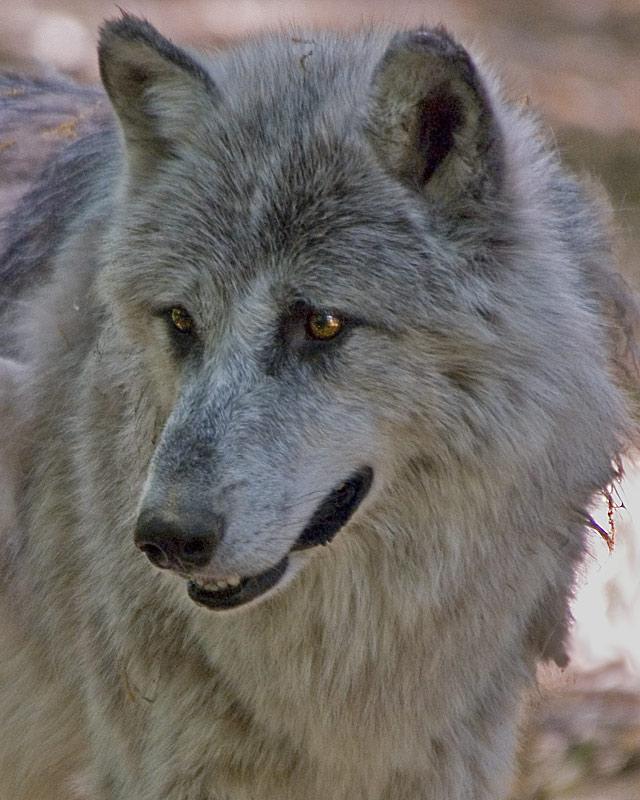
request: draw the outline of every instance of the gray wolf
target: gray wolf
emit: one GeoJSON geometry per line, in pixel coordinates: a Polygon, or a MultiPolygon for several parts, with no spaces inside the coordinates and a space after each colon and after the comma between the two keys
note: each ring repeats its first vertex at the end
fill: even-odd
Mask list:
{"type": "MultiPolygon", "coordinates": [[[[2,226],[3,490],[8,498],[1,535],[0,796],[3,800],[63,800],[73,793],[96,800],[494,800],[507,796],[516,747],[520,699],[541,660],[564,662],[573,574],[585,550],[590,505],[634,440],[636,309],[615,274],[601,205],[563,168],[530,112],[505,101],[492,73],[441,29],[337,35],[274,34],[209,57],[179,48],[142,20],[126,16],[103,27],[98,52],[105,93],[45,79],[6,78],[2,99],[3,141],[36,141],[62,100],[79,111],[43,155],[41,175],[25,175],[19,201],[2,226]]],[[[18,168],[6,146],[4,176],[16,188],[18,168]]]]}

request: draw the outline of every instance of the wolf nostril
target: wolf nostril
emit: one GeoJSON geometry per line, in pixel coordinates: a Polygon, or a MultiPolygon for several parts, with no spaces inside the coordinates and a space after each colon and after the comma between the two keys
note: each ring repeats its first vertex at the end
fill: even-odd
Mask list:
{"type": "Polygon", "coordinates": [[[181,572],[202,567],[208,564],[224,533],[225,519],[220,515],[211,512],[199,518],[194,514],[186,515],[180,520],[169,519],[150,511],[143,511],[138,519],[134,539],[137,546],[155,566],[164,569],[174,569],[181,572]]]}
{"type": "Polygon", "coordinates": [[[138,544],[139,549],[145,554],[154,565],[160,568],[165,569],[169,568],[170,564],[170,558],[163,548],[156,544],[148,542],[138,544]]]}
{"type": "Polygon", "coordinates": [[[172,538],[168,538],[160,544],[147,541],[140,542],[136,545],[149,559],[154,565],[162,569],[167,569],[172,567],[200,567],[206,565],[209,561],[215,545],[215,539],[195,538],[196,537],[182,539],[177,536],[172,538]]]}
{"type": "Polygon", "coordinates": [[[202,539],[192,539],[184,542],[183,546],[182,551],[185,555],[197,555],[203,552],[208,547],[206,542],[202,539]]]}
{"type": "Polygon", "coordinates": [[[197,538],[193,537],[177,542],[177,552],[182,562],[189,566],[203,566],[207,564],[213,551],[215,542],[214,538],[197,538]]]}

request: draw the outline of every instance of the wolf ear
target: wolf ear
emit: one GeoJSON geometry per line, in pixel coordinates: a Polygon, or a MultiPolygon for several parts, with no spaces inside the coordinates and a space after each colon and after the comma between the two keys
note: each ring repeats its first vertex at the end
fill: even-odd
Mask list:
{"type": "Polygon", "coordinates": [[[101,30],[98,52],[101,78],[122,127],[132,167],[147,167],[155,161],[170,154],[179,142],[187,141],[193,136],[195,119],[208,107],[214,108],[218,99],[218,90],[205,69],[190,55],[162,36],[146,21],[124,13],[123,18],[107,22],[101,30]]]}
{"type": "Polygon", "coordinates": [[[468,53],[442,29],[400,33],[395,36],[374,73],[368,130],[374,149],[386,168],[406,183],[414,187],[435,203],[447,207],[467,204],[497,191],[500,185],[503,164],[501,135],[486,92],[468,53]]]}

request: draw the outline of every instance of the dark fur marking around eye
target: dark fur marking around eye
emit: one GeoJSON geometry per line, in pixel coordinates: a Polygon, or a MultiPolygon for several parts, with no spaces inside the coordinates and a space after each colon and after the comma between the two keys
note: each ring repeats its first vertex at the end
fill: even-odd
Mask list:
{"type": "Polygon", "coordinates": [[[264,348],[263,361],[267,375],[274,376],[284,368],[287,363],[302,362],[324,370],[329,369],[340,343],[355,322],[339,316],[344,325],[337,334],[327,339],[315,339],[308,334],[307,325],[309,315],[322,310],[304,300],[293,301],[282,314],[279,320],[276,332],[270,345],[264,348]]]}
{"type": "Polygon", "coordinates": [[[171,345],[176,357],[181,359],[201,350],[201,341],[198,335],[197,329],[190,314],[180,306],[175,305],[167,308],[161,308],[153,312],[154,316],[160,317],[165,322],[167,329],[171,345]],[[176,321],[172,315],[174,311],[182,311],[184,316],[183,323],[190,322],[189,327],[185,326],[184,330],[177,326],[176,321]]]}

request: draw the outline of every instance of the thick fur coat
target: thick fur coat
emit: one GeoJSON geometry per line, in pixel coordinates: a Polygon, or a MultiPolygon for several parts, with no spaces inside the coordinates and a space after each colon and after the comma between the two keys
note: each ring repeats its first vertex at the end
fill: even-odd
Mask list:
{"type": "MultiPolygon", "coordinates": [[[[562,167],[529,112],[505,102],[493,77],[442,30],[270,36],[206,58],[176,47],[143,21],[127,16],[103,28],[99,51],[104,93],[60,82],[5,78],[0,98],[0,135],[20,147],[46,140],[42,171],[4,222],[0,265],[2,285],[0,599],[0,800],[67,800],[72,790],[91,800],[500,800],[508,793],[516,746],[519,701],[541,659],[566,663],[567,607],[576,566],[583,554],[591,501],[614,478],[615,464],[632,442],[634,308],[614,273],[600,207],[562,167]],[[72,134],[59,144],[38,133],[63,99],[73,109],[72,134]]],[[[22,174],[7,146],[3,178],[14,192],[22,174]]]]}

